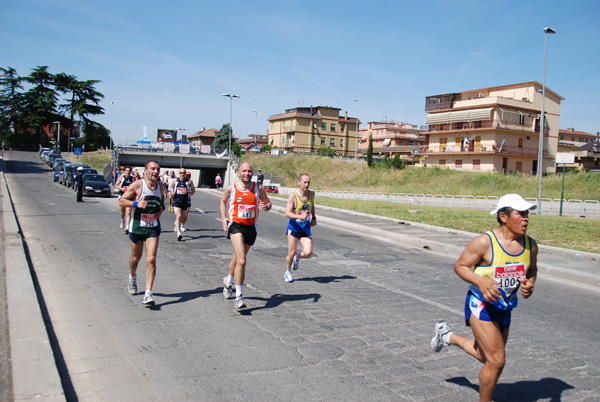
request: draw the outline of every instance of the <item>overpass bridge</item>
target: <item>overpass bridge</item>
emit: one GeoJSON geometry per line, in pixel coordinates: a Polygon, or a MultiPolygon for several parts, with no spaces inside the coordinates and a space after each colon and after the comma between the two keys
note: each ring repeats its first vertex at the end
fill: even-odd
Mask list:
{"type": "Polygon", "coordinates": [[[161,164],[161,171],[168,170],[176,170],[182,167],[192,172],[192,177],[198,188],[207,185],[214,188],[216,175],[220,174],[223,179],[223,186],[230,184],[229,178],[234,181],[235,167],[237,164],[237,160],[233,159],[230,171],[233,176],[229,176],[228,168],[228,158],[224,157],[220,158],[213,154],[186,154],[169,152],[144,148],[126,147],[117,147],[113,154],[116,166],[130,166],[134,167],[145,166],[146,162],[150,160],[155,160],[161,164]]]}

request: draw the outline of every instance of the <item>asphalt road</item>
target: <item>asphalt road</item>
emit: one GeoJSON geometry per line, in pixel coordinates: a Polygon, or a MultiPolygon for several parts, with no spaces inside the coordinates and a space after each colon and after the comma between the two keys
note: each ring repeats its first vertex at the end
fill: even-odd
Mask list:
{"type": "MultiPolygon", "coordinates": [[[[222,231],[218,210],[218,196],[209,191],[197,191],[183,241],[177,242],[172,231],[174,213],[164,212],[154,293],[157,305],[150,309],[141,305],[142,293],[131,297],[126,290],[130,245],[119,227],[117,199],[85,198],[85,203],[75,203],[75,192],[55,183],[35,153],[10,153],[4,157],[10,190],[49,316],[54,348],[67,399],[87,401],[188,400],[235,401],[303,400],[386,401],[476,400],[480,364],[454,347],[435,355],[429,347],[435,321],[445,318],[459,334],[470,334],[461,317],[467,287],[452,271],[454,259],[376,238],[321,225],[313,228],[314,258],[301,261],[293,284],[283,282],[286,220],[279,212],[260,213],[258,238],[248,257],[245,296],[250,307],[242,312],[233,311],[233,300],[222,300],[222,280],[231,256],[231,246],[222,231]]],[[[598,339],[600,294],[595,291],[540,279],[532,298],[522,302],[514,313],[506,366],[495,394],[496,401],[600,401],[600,343],[598,339]]],[[[144,289],[144,262],[140,263],[138,287],[144,289]]]]}

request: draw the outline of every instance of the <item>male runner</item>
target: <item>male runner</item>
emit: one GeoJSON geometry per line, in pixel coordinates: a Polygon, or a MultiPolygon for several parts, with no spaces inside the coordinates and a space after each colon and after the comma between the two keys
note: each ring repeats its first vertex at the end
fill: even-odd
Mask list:
{"type": "Polygon", "coordinates": [[[299,189],[290,194],[286,207],[285,216],[289,219],[287,228],[288,248],[288,254],[286,257],[286,271],[283,278],[287,282],[293,282],[292,269],[297,270],[300,258],[310,258],[312,255],[312,246],[311,227],[317,225],[317,220],[315,215],[314,198],[315,196],[314,192],[309,190],[310,182],[310,177],[306,174],[301,174],[298,179],[299,189]],[[302,253],[297,252],[298,242],[302,244],[302,253]]]}
{"type": "MultiPolygon", "coordinates": [[[[119,199],[121,198],[129,186],[133,183],[135,179],[131,173],[131,167],[126,167],[123,171],[122,175],[119,176],[115,185],[115,187],[119,192],[119,199]]],[[[131,216],[131,208],[120,206],[120,228],[124,230],[125,234],[128,234],[128,228],[131,216]]]]}
{"type": "Polygon", "coordinates": [[[171,191],[171,186],[173,182],[177,181],[177,178],[174,171],[171,171],[170,174],[167,185],[168,193],[169,207],[169,211],[174,211],[173,206],[173,195],[171,191]]]}
{"type": "Polygon", "coordinates": [[[195,188],[193,184],[186,174],[186,170],[182,168],[179,172],[179,178],[171,183],[171,190],[175,215],[174,231],[176,232],[177,240],[182,241],[182,236],[181,232],[185,231],[184,224],[186,223],[189,210],[189,197],[195,193],[195,188]]]}
{"type": "Polygon", "coordinates": [[[146,289],[142,303],[147,306],[151,306],[155,304],[152,293],[152,288],[156,273],[156,258],[161,230],[160,217],[165,208],[164,203],[165,190],[160,180],[160,164],[156,161],[148,161],[145,167],[145,178],[131,183],[119,201],[119,206],[132,208],[132,218],[129,224],[129,235],[132,253],[129,262],[129,274],[128,291],[132,294],[137,294],[137,280],[136,271],[142,255],[145,243],[146,249],[146,289]]]}
{"type": "Polygon", "coordinates": [[[264,211],[269,211],[272,205],[264,189],[252,181],[253,171],[251,163],[243,162],[238,171],[239,181],[226,188],[220,202],[220,210],[223,229],[227,234],[227,238],[231,239],[234,254],[229,266],[229,275],[223,278],[224,288],[223,293],[226,300],[232,297],[232,288],[235,282],[236,295],[234,305],[236,309],[241,309],[246,307],[243,297],[243,285],[245,277],[246,257],[257,236],[256,223],[260,208],[264,211]]]}
{"type": "Polygon", "coordinates": [[[505,345],[508,339],[511,316],[511,310],[517,306],[519,287],[522,297],[527,298],[532,294],[537,273],[537,258],[538,248],[536,242],[526,234],[529,221],[528,212],[537,206],[527,202],[518,194],[507,194],[498,200],[497,208],[490,213],[496,215],[500,226],[496,229],[488,231],[472,240],[467,246],[455,264],[454,269],[457,275],[470,285],[465,304],[465,321],[467,326],[471,326],[474,335],[474,339],[454,334],[446,322],[440,321],[435,326],[435,335],[431,341],[431,347],[438,353],[444,346],[455,345],[484,364],[479,375],[480,387],[480,401],[491,401],[494,390],[505,363],[505,345]]]}

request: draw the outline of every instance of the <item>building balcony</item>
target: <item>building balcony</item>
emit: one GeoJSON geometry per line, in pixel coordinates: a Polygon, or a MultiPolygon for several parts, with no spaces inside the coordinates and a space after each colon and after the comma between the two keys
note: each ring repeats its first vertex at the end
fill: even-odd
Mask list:
{"type": "MultiPolygon", "coordinates": [[[[424,151],[429,155],[456,154],[485,154],[521,156],[532,157],[538,157],[538,149],[536,148],[513,146],[504,145],[501,150],[498,145],[487,146],[481,145],[474,145],[467,147],[463,147],[456,145],[438,146],[440,145],[435,146],[429,145],[429,148],[424,151]]],[[[547,150],[544,150],[544,157],[548,157],[547,150]]]]}

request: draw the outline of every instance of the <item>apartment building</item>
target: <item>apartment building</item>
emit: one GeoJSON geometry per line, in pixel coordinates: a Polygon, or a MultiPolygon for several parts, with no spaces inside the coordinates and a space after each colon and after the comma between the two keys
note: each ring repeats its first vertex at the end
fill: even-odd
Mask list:
{"type": "MultiPolygon", "coordinates": [[[[428,114],[426,121],[429,127],[426,151],[422,165],[473,171],[494,171],[506,173],[517,172],[529,174],[537,174],[540,124],[542,103],[542,84],[536,81],[426,97],[425,110],[428,114]]],[[[545,118],[543,145],[544,152],[541,167],[543,172],[555,172],[555,157],[558,147],[560,111],[560,105],[563,97],[546,87],[545,118]]]]}
{"type": "Polygon", "coordinates": [[[299,107],[285,110],[285,113],[269,116],[268,144],[284,152],[311,153],[316,153],[319,148],[330,147],[337,155],[354,154],[357,143],[357,126],[361,122],[356,118],[348,117],[347,111],[342,117],[339,113],[341,109],[327,106],[299,107]]]}
{"type": "Polygon", "coordinates": [[[598,140],[598,133],[594,134],[580,131],[577,131],[573,128],[569,128],[565,129],[559,129],[559,151],[563,151],[563,147],[569,148],[570,147],[574,148],[579,147],[584,145],[598,140]]]}
{"type": "Polygon", "coordinates": [[[407,123],[390,121],[385,120],[378,122],[368,122],[367,127],[359,130],[359,154],[365,156],[368,148],[369,137],[372,137],[373,143],[373,156],[382,156],[386,155],[391,158],[398,154],[404,159],[411,159],[422,154],[425,149],[426,136],[421,134],[421,130],[427,134],[428,126],[419,126],[407,123]]]}

